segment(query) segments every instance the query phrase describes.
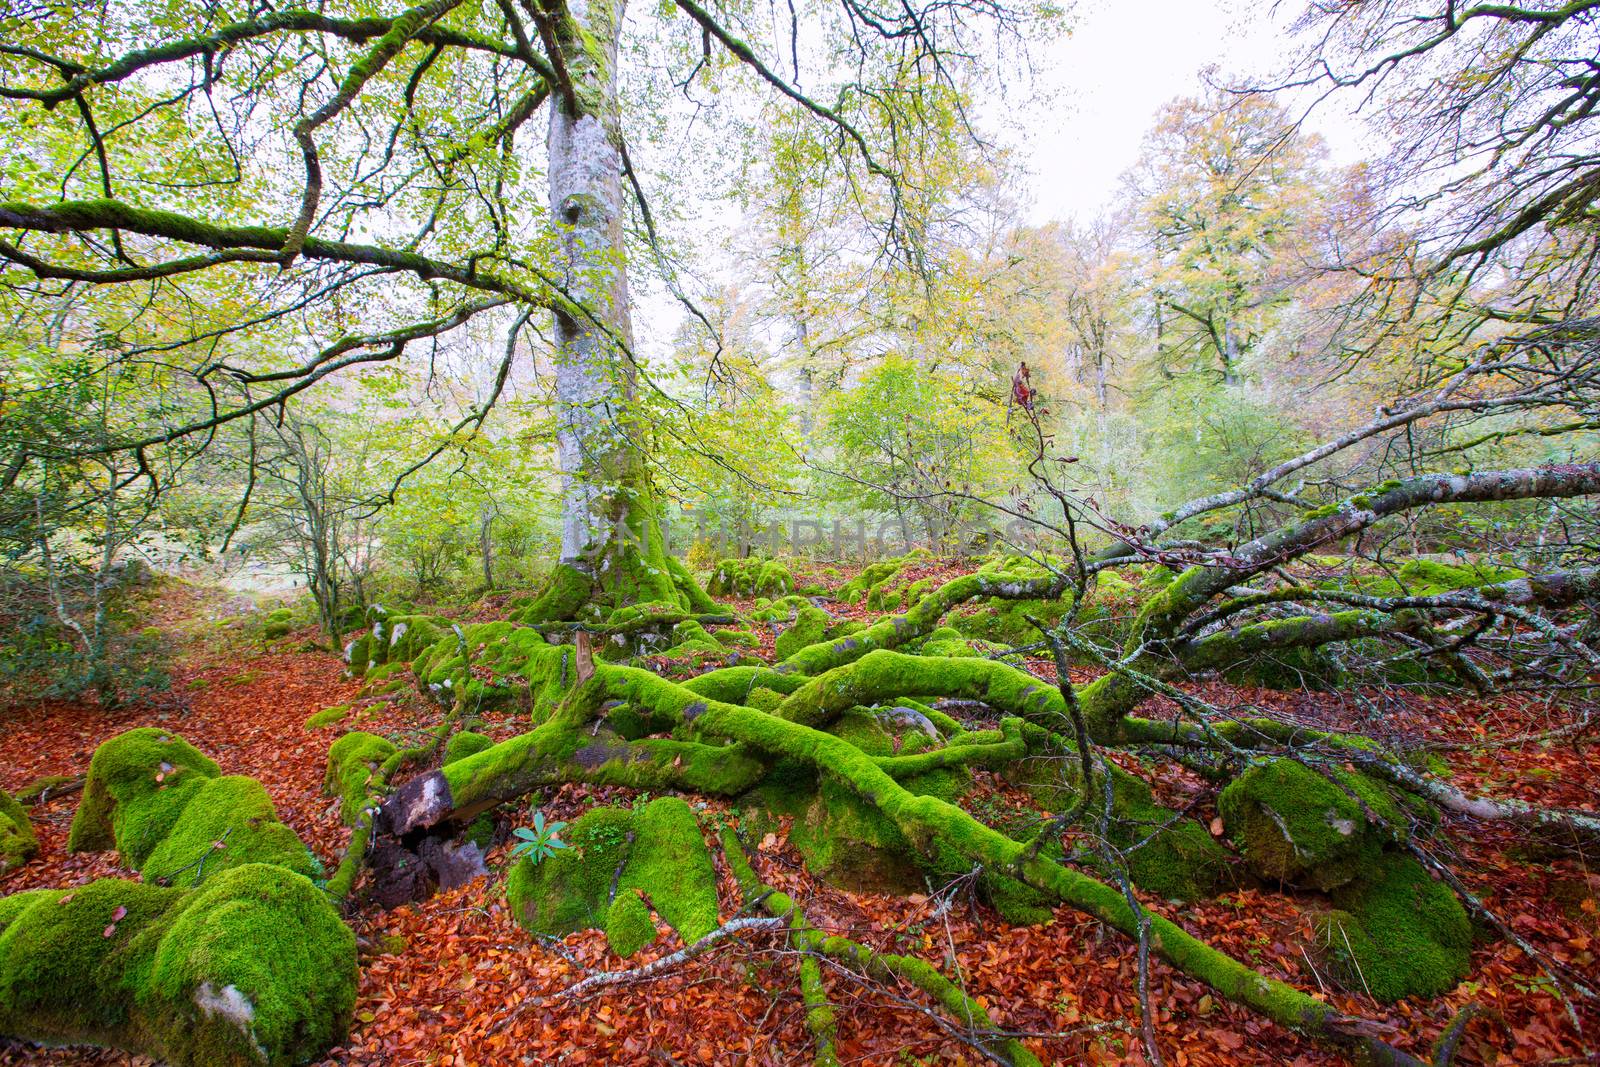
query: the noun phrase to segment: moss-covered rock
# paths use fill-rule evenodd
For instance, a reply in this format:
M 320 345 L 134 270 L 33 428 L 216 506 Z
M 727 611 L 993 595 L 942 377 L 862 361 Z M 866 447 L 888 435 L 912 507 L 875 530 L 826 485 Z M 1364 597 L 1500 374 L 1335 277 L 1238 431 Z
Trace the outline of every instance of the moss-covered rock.
M 1471 921 L 1450 887 L 1432 878 L 1424 867 L 1408 856 L 1388 855 L 1376 867 L 1372 876 L 1342 888 L 1334 894 L 1336 909 L 1318 919 L 1316 927 L 1322 951 L 1340 980 L 1352 991 L 1365 991 L 1378 1000 L 1389 1003 L 1408 996 L 1433 997 L 1450 991 L 1470 971 Z
M 6 792 L 0 789 L 0 876 L 25 863 L 36 855 L 38 848 L 37 839 L 25 809 Z
M 1264 654 L 1248 656 L 1222 670 L 1222 675 L 1227 681 L 1241 685 L 1253 685 L 1281 691 L 1305 690 L 1332 691 L 1347 683 L 1347 676 L 1334 656 L 1327 648 L 1280 648 Z
M 584 929 L 604 927 L 609 906 L 609 886 L 618 867 L 627 859 L 632 841 L 632 812 L 622 807 L 592 807 L 565 829 L 563 836 L 570 848 L 559 851 L 537 863 L 526 856 L 512 865 L 507 877 L 507 895 L 515 921 L 534 934 L 558 937 Z
M 680 797 L 664 797 L 654 800 L 637 813 L 633 822 L 634 844 L 619 886 L 640 890 L 648 896 L 656 911 L 688 944 L 713 931 L 719 925 L 715 871 L 696 818 L 690 806 Z
M 620 893 L 608 910 L 605 930 L 609 947 L 620 957 L 627 958 L 656 940 L 658 931 L 647 905 L 637 891 L 631 889 Z
M 923 866 L 917 851 L 893 822 L 842 785 L 826 778 L 790 830 L 788 839 L 804 857 L 808 870 L 831 884 L 855 891 L 905 893 L 923 889 Z
M 173 732 L 143 726 L 124 732 L 102 743 L 92 756 L 82 799 L 69 833 L 68 848 L 73 851 L 103 851 L 117 847 L 124 866 L 137 869 L 162 839 L 204 782 L 221 774 L 218 765 Z
M 820 608 L 807 604 L 798 609 L 794 621 L 776 638 L 775 651 L 778 659 L 783 660 L 803 648 L 824 640 L 830 621 L 828 614 Z
M 274 864 L 308 877 L 322 877 L 322 867 L 291 828 L 282 823 L 266 790 L 254 778 L 217 775 L 217 765 L 175 734 L 139 727 L 104 742 L 93 755 L 82 802 L 73 824 L 68 846 L 80 852 L 117 848 L 123 864 L 138 870 L 147 882 L 184 887 L 198 885 L 231 868 L 253 864 Z
M 288 608 L 280 608 L 266 614 L 262 621 L 262 632 L 264 637 L 269 640 L 279 639 L 289 634 L 294 629 L 294 615 L 292 610 Z
M 1102 770 L 1112 774 L 1112 809 L 1107 825 L 1108 837 L 1126 864 L 1129 877 L 1138 888 L 1168 900 L 1191 902 L 1212 896 L 1233 879 L 1225 851 L 1199 822 L 1156 803 L 1148 784 L 1111 763 L 1102 763 Z M 1059 756 L 1028 758 L 1007 769 L 1008 776 L 1024 788 L 1047 810 L 1064 811 L 1078 804 L 1081 776 L 1075 754 L 1065 753 Z M 1104 862 L 1098 853 L 1090 848 L 1081 859 L 1096 867 Z
M 1400 809 L 1381 786 L 1366 776 L 1339 768 L 1329 768 L 1326 776 L 1286 757 L 1254 765 L 1222 791 L 1218 805 L 1228 832 L 1241 846 L 1251 870 L 1262 878 L 1331 891 L 1375 870 L 1383 848 L 1405 825 Z
M 194 886 L 229 868 L 251 864 L 273 864 L 315 879 L 324 875 L 319 863 L 292 829 L 280 821 L 271 798 L 257 780 L 243 776 L 226 776 L 205 781 L 160 843 L 151 852 L 139 869 L 146 880 L 165 885 Z
M 352 708 L 350 704 L 342 704 L 328 707 L 314 713 L 305 720 L 304 727 L 308 732 L 338 723 L 348 716 Z
M 794 581 L 788 568 L 779 561 L 753 557 L 743 559 L 731 558 L 719 561 L 712 571 L 705 591 L 713 597 L 784 597 L 794 592 Z
M 38 890 L 0 900 L 0 1033 L 48 1043 L 94 1043 L 147 1054 L 179 1067 L 298 1064 L 317 1059 L 344 1036 L 355 999 L 356 941 L 324 894 L 302 875 L 272 865 L 244 865 L 225 871 L 196 890 L 163 887 L 105 878 L 70 891 Z
M 941 656 L 954 657 L 971 656 L 977 654 L 974 648 L 959 631 L 952 627 L 939 627 L 929 634 L 918 650 L 918 654 L 926 656 Z
M 352 731 L 340 737 L 330 746 L 323 788 L 325 794 L 341 797 L 341 817 L 347 825 L 353 825 L 366 802 L 371 778 L 396 751 L 395 745 L 384 738 L 362 731 Z
M 471 730 L 461 730 L 450 737 L 445 746 L 441 765 L 446 765 L 469 757 L 494 746 L 495 741 L 489 736 Z
M 528 856 L 515 863 L 507 879 L 507 894 L 515 919 L 532 933 L 555 937 L 586 928 L 605 928 L 618 955 L 629 955 L 656 937 L 645 900 L 688 944 L 717 928 L 718 912 L 715 871 L 693 811 L 680 797 L 661 797 L 636 812 L 619 808 L 593 808 L 574 822 L 565 835 L 570 847 L 535 864 Z M 610 899 L 613 883 L 618 893 L 615 900 Z M 637 903 L 622 900 L 631 895 Z
M 758 574 L 754 590 L 757 596 L 783 597 L 794 592 L 794 581 L 791 573 L 785 565 L 774 560 L 764 563 Z

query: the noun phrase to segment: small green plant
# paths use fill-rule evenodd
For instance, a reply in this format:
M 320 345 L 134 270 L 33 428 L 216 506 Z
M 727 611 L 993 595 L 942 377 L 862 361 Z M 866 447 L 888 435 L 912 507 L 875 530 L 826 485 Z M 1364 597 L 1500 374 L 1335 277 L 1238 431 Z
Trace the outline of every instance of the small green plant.
M 527 856 L 536 865 L 544 859 L 569 846 L 556 835 L 567 823 L 560 821 L 546 823 L 542 811 L 535 811 L 532 828 L 518 827 L 512 833 L 518 840 L 510 852 L 513 859 Z

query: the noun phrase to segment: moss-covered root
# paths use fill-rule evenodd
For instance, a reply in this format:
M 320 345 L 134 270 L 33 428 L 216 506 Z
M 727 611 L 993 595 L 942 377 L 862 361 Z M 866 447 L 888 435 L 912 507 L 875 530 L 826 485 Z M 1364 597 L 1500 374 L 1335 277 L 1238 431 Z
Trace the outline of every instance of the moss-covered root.
M 742 843 L 731 826 L 723 825 L 720 829 L 720 838 L 725 858 L 738 883 L 745 907 L 753 907 L 758 900 L 771 916 L 787 919 L 791 941 L 804 950 L 799 966 L 799 985 L 806 1012 L 806 1025 L 816 1043 L 814 1059 L 818 1067 L 838 1067 L 839 1062 L 836 1049 L 837 1025 L 836 1015 L 828 997 L 819 959 L 810 946 L 821 939 L 821 934 L 808 924 L 804 915 L 788 896 L 762 884 L 750 864 Z
M 815 967 L 817 956 L 826 956 L 871 979 L 895 984 L 907 983 L 931 997 L 958 1025 L 974 1031 L 978 1041 L 999 1061 L 1021 1067 L 1038 1067 L 1040 1060 L 1017 1039 L 999 1036 L 986 1010 L 929 963 L 917 958 L 877 952 L 843 936 L 827 936 L 809 925 L 791 897 L 762 883 L 751 866 L 746 852 L 733 827 L 723 826 L 721 836 L 725 856 L 747 903 L 759 900 L 770 915 L 788 917 L 792 942 L 805 953 L 800 976 L 808 1026 L 819 1043 L 817 1063 L 838 1063 L 834 1053 L 835 1019 L 821 982 L 820 967 L 808 974 L 807 963 Z
M 0 1034 L 47 1043 L 93 1043 L 146 1054 L 178 1067 L 299 1064 L 317 1059 L 344 1037 L 353 1005 L 357 975 L 355 939 L 326 898 L 306 877 L 278 866 L 254 864 L 230 868 L 195 890 L 164 887 L 104 878 L 70 891 L 36 890 L 0 899 Z
M 146 880 L 164 885 L 193 886 L 229 868 L 258 863 L 277 865 L 309 877 L 322 877 L 321 866 L 292 829 L 280 822 L 273 803 L 260 783 L 246 776 L 220 776 L 217 765 L 176 734 L 153 728 L 136 728 L 101 743 L 92 757 L 82 802 L 72 824 L 68 847 L 84 852 L 116 848 L 124 865 L 139 870 Z
M 907 612 L 883 620 L 864 630 L 836 639 L 812 644 L 793 653 L 780 664 L 780 669 L 814 675 L 854 661 L 874 650 L 895 648 L 933 632 L 952 608 L 977 597 L 1001 597 L 1007 599 L 1029 599 L 1058 595 L 1060 581 L 1050 577 L 1028 577 L 980 572 L 955 578 L 924 596 Z
M 0 876 L 25 863 L 36 855 L 38 848 L 37 839 L 25 809 L 8 794 L 0 789 Z

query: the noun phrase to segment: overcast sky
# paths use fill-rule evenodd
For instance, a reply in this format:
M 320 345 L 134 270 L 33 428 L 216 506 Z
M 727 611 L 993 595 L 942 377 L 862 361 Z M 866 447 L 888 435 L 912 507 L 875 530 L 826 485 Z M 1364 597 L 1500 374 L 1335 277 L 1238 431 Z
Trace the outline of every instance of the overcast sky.
M 1172 98 L 1202 92 L 1201 72 L 1213 64 L 1225 72 L 1244 73 L 1269 71 L 1289 50 L 1282 26 L 1269 18 L 1269 4 L 1258 0 L 1080 0 L 1069 16 L 1070 34 L 1034 57 L 1038 85 L 1054 102 L 1023 110 L 1028 128 L 1018 146 L 1033 175 L 1033 218 L 1037 221 L 1090 216 L 1113 198 L 1120 175 L 1132 164 L 1160 106 Z M 1335 160 L 1353 159 L 1361 150 L 1356 127 L 1330 111 L 1316 113 L 1309 125 L 1328 140 Z

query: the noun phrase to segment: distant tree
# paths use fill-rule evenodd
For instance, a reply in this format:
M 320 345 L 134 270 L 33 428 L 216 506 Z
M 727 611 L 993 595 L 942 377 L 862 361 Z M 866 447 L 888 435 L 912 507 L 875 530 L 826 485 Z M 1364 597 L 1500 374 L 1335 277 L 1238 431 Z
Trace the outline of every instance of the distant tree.
M 1258 95 L 1230 98 L 1214 94 L 1204 99 L 1179 99 L 1163 109 L 1127 182 L 1138 206 L 1138 224 L 1153 259 L 1146 281 L 1157 338 L 1156 367 L 1164 374 L 1200 368 L 1233 385 L 1288 298 L 1290 281 L 1302 272 L 1318 196 L 1319 143 L 1297 132 L 1284 108 Z

